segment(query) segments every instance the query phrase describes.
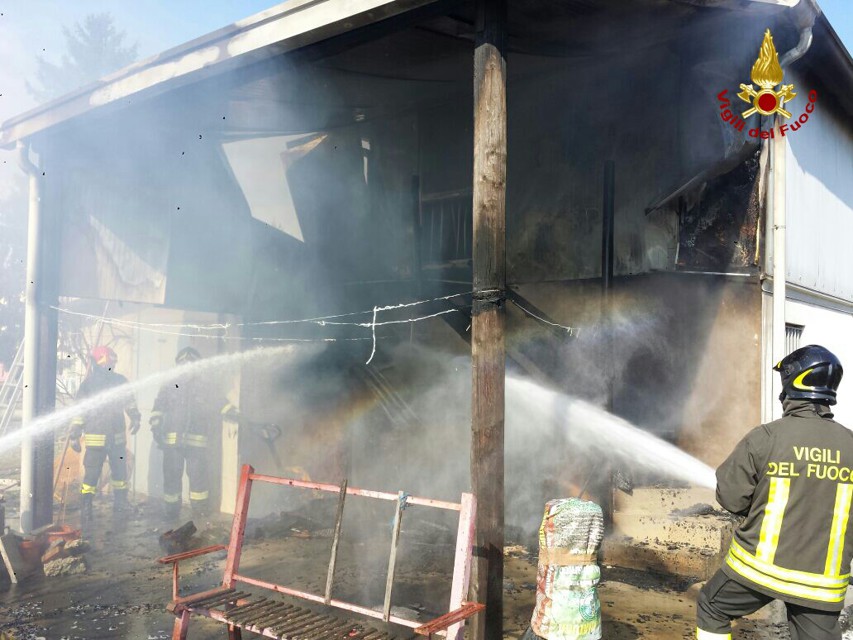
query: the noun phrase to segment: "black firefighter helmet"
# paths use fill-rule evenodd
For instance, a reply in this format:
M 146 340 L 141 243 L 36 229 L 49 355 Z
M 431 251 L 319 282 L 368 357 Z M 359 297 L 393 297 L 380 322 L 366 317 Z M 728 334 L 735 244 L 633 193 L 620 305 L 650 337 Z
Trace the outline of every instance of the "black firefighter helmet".
M 792 352 L 778 363 L 773 369 L 781 373 L 782 389 L 780 400 L 787 398 L 809 400 L 832 405 L 836 404 L 836 392 L 843 374 L 841 363 L 835 355 L 827 349 L 819 345 L 808 345 Z

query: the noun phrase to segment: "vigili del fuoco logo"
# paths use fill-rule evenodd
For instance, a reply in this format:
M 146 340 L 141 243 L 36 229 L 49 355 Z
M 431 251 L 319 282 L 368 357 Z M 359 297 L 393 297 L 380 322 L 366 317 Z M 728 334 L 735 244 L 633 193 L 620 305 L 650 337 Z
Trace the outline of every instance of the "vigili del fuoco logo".
M 765 116 L 778 115 L 788 120 L 793 114 L 785 108 L 786 103 L 792 101 L 797 95 L 792 84 L 783 84 L 784 73 L 779 61 L 770 30 L 766 29 L 758 57 L 752 67 L 750 78 L 752 82 L 748 84 L 741 83 L 737 98 L 751 106 L 738 115 L 727 96 L 728 89 L 721 91 L 717 96 L 722 119 L 738 131 L 743 131 L 745 127 L 745 120 L 756 113 Z M 748 130 L 749 137 L 774 138 L 777 131 L 783 137 L 789 132 L 794 132 L 807 122 L 817 100 L 817 92 L 811 89 L 804 111 L 790 124 L 784 123 L 765 131 L 757 127 Z

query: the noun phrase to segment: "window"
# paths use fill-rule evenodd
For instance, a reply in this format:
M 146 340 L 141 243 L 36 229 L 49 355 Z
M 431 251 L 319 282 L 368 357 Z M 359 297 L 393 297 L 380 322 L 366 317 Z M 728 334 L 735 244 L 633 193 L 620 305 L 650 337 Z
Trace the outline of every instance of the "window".
M 790 354 L 801 346 L 802 335 L 804 327 L 805 326 L 786 323 L 785 336 L 786 346 L 785 353 Z

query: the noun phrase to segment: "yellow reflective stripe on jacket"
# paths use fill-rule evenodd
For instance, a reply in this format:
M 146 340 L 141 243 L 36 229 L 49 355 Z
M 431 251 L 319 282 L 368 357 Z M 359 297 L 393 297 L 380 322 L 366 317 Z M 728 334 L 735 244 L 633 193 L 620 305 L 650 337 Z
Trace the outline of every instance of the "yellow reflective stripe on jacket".
M 752 582 L 778 593 L 804 599 L 832 603 L 843 602 L 847 589 L 846 585 L 836 589 L 829 589 L 805 586 L 800 584 L 784 581 L 771 577 L 748 566 L 730 554 L 726 560 L 727 565 L 740 575 Z
M 828 546 L 825 569 L 825 575 L 836 575 L 840 572 L 851 503 L 853 499 L 853 484 L 842 484 L 837 485 L 835 505 Z
M 85 422 L 84 418 L 81 416 L 77 416 L 72 419 L 71 424 L 73 426 L 81 426 L 86 423 Z
M 732 638 L 731 633 L 722 633 L 724 634 L 710 632 L 697 628 L 696 631 L 696 636 L 697 640 L 731 640 Z
M 189 496 L 191 501 L 192 500 L 198 501 L 203 500 L 207 500 L 209 496 L 209 491 L 197 492 L 190 491 Z
M 729 557 L 734 559 L 759 572 L 773 578 L 792 583 L 835 590 L 840 589 L 846 589 L 850 575 L 846 574 L 826 575 L 788 569 L 764 562 L 748 552 L 733 539 L 729 551 Z
M 788 501 L 790 488 L 790 478 L 773 477 L 770 481 L 768 499 L 764 511 L 758 544 L 755 555 L 761 561 L 772 564 L 774 560 L 786 506 Z
M 165 443 L 173 445 L 176 444 L 177 440 L 177 433 L 173 432 L 171 433 L 167 433 L 165 436 Z
M 97 489 L 96 486 L 90 485 L 83 483 L 82 482 L 81 489 L 81 493 L 84 494 L 95 494 Z
M 85 434 L 83 438 L 85 443 L 87 447 L 102 447 L 106 445 L 106 435 L 100 434 Z
M 185 444 L 189 446 L 200 447 L 206 447 L 208 443 L 208 439 L 207 436 L 187 433 L 184 437 Z

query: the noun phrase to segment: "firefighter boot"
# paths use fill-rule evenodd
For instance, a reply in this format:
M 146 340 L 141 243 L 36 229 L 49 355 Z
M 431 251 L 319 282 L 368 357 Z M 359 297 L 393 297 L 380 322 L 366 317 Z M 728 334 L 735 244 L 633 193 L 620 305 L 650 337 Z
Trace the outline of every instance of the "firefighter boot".
M 166 501 L 164 504 L 164 520 L 168 523 L 174 522 L 178 520 L 180 513 L 181 503 L 178 501 Z
M 130 515 L 130 509 L 128 501 L 128 493 L 127 489 L 122 489 L 118 490 L 114 490 L 113 519 L 115 528 L 118 530 L 124 530 L 127 520 Z
M 196 522 L 200 529 L 206 529 L 211 526 L 210 519 L 210 511 L 207 497 L 204 499 L 191 499 L 190 503 L 194 522 Z
M 208 499 L 198 500 L 191 499 L 190 502 L 193 515 L 199 517 L 206 517 L 209 513 Z
M 84 539 L 89 539 L 93 531 L 93 503 L 94 495 L 90 493 L 86 493 L 82 495 L 81 508 L 81 534 Z

